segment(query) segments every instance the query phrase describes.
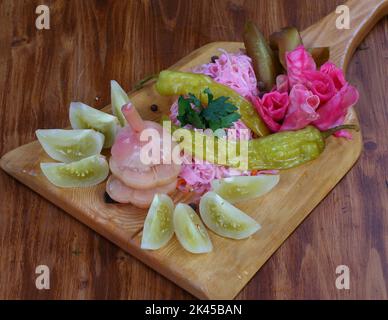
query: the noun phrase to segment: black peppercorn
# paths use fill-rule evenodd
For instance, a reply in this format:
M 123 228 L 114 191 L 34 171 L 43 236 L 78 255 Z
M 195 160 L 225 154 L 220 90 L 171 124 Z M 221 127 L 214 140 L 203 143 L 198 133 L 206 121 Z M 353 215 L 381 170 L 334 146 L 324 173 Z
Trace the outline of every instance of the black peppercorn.
M 215 55 L 216 56 L 212 56 L 211 58 L 211 62 L 213 63 L 217 62 L 215 61 L 219 59 L 219 57 Z
M 195 212 L 197 209 L 197 205 L 196 204 L 192 202 L 193 203 L 189 203 L 189 205 Z
M 110 204 L 114 203 L 118 203 L 116 201 L 111 198 L 107 192 L 105 192 L 104 195 L 104 199 L 105 203 L 110 203 Z
M 156 112 L 158 110 L 158 106 L 156 104 L 152 104 L 150 108 L 151 108 L 151 111 Z

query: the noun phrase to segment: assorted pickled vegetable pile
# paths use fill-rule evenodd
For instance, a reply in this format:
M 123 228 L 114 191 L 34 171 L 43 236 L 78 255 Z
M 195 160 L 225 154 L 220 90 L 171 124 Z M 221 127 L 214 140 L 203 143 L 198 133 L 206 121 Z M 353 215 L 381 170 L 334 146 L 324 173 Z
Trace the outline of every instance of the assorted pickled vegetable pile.
M 195 191 L 200 194 L 210 189 L 210 184 L 213 179 L 237 175 L 255 175 L 263 170 L 274 170 L 290 168 L 318 157 L 323 150 L 325 143 L 319 131 L 324 131 L 343 124 L 349 108 L 358 101 L 358 91 L 346 82 L 343 72 L 329 61 L 329 48 L 304 48 L 299 32 L 294 28 L 285 28 L 271 35 L 268 43 L 254 23 L 248 22 L 243 36 L 247 52 L 230 53 L 220 48 L 221 55 L 212 57 L 211 62 L 195 67 L 192 73 L 164 71 L 160 74 L 156 87 L 161 95 L 181 95 L 171 108 L 170 118 L 174 125 L 190 129 L 206 129 L 200 121 L 187 122 L 181 113 L 181 102 L 188 94 L 191 100 L 200 99 L 203 104 L 210 105 L 207 96 L 209 91 L 219 99 L 225 96 L 239 111 L 240 117 L 222 126 L 217 126 L 216 129 L 224 128 L 224 134 L 216 133 L 219 137 L 228 136 L 229 129 L 237 129 L 237 138 L 239 129 L 249 128 L 250 132 L 245 139 L 250 139 L 249 146 L 249 169 L 242 172 L 236 171 L 231 163 L 221 163 L 216 161 L 200 162 L 189 146 L 186 150 L 194 156 L 188 164 L 184 164 L 180 177 L 179 189 L 183 191 Z M 351 134 L 340 128 L 334 131 L 334 135 L 351 138 Z M 192 113 L 201 115 L 202 111 L 198 112 L 198 104 L 191 102 Z M 296 133 L 270 134 L 283 131 Z M 206 154 L 201 160 L 214 157 Z M 268 138 L 254 139 L 261 136 L 268 136 Z
M 204 253 L 212 251 L 213 246 L 206 227 L 218 235 L 234 239 L 248 238 L 260 229 L 260 224 L 233 205 L 264 195 L 279 183 L 279 170 L 292 168 L 317 158 L 325 150 L 326 140 L 331 134 L 351 139 L 350 129 L 357 129 L 354 125 L 344 124 L 349 108 L 358 101 L 358 91 L 346 81 L 342 70 L 329 61 L 329 48 L 305 48 L 297 29 L 289 27 L 273 33 L 267 41 L 254 23 L 248 21 L 244 33 L 245 50 L 233 53 L 220 49 L 220 56 L 213 56 L 208 63 L 195 67 L 192 72 L 162 71 L 157 77 L 155 88 L 160 95 L 177 97 L 168 114 L 172 127 L 168 133 L 159 123 L 143 120 L 125 92 L 116 81 L 111 81 L 112 116 L 79 102 L 71 103 L 69 113 L 72 130 L 49 129 L 35 131 L 43 148 L 50 157 L 59 162 L 41 163 L 42 173 L 57 187 L 90 187 L 107 180 L 105 198 L 110 203 L 129 203 L 141 208 L 150 208 L 145 221 L 141 246 L 145 249 L 156 250 L 166 245 L 175 233 L 183 248 L 192 253 Z M 168 141 L 172 150 L 157 149 L 162 163 L 145 163 L 140 154 L 147 143 L 140 137 L 146 129 L 153 129 L 159 136 L 150 143 L 158 148 Z M 240 147 L 244 142 L 247 146 L 248 159 L 244 171 L 238 164 L 237 156 L 220 157 L 219 146 Z M 174 204 L 169 195 L 177 190 L 194 194 L 191 206 L 184 203 Z M 214 139 L 214 149 L 198 153 L 192 142 L 205 141 L 210 137 Z M 181 163 L 163 163 L 178 144 Z M 190 137 L 197 136 L 199 140 L 178 139 L 176 133 L 183 130 Z M 112 148 L 109 163 L 100 153 L 103 148 Z M 155 111 L 159 108 L 154 103 L 150 110 Z

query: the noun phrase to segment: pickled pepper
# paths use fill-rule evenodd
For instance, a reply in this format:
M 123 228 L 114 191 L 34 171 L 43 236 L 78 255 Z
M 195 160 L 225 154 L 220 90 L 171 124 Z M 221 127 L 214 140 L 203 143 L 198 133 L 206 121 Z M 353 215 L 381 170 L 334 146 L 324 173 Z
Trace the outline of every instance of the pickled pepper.
M 355 125 L 342 125 L 322 132 L 313 126 L 308 126 L 303 129 L 295 131 L 284 131 L 269 135 L 265 137 L 254 139 L 248 141 L 248 170 L 274 170 L 287 169 L 295 167 L 315 159 L 325 150 L 325 139 L 339 130 L 348 129 L 359 130 Z M 218 161 L 218 150 L 220 138 L 215 138 L 213 153 L 206 148 L 206 144 L 200 149 L 203 156 L 198 158 L 216 164 L 235 167 L 239 160 L 227 158 L 227 162 L 222 162 Z M 192 135 L 192 145 L 182 140 L 180 143 L 181 148 L 197 158 L 200 156 L 193 152 L 194 148 L 194 131 L 180 128 L 188 133 Z M 226 141 L 227 148 L 235 148 L 239 151 L 239 143 L 234 141 Z M 203 142 L 210 137 L 202 134 Z M 175 131 L 179 128 L 173 126 L 173 136 Z
M 248 167 L 251 169 L 257 169 L 261 170 L 268 169 L 286 169 L 295 167 L 312 160 L 316 159 L 322 153 L 325 148 L 325 138 L 340 130 L 347 129 L 357 130 L 357 127 L 353 125 L 342 125 L 322 132 L 313 126 L 308 126 L 303 129 L 295 131 L 285 131 L 276 133 L 263 138 L 250 140 L 249 142 Z
M 200 99 L 202 103 L 206 105 L 208 101 L 208 97 L 203 91 L 208 88 L 212 93 L 215 99 L 222 96 L 229 97 L 229 101 L 239 109 L 238 111 L 241 116 L 241 120 L 255 133 L 259 136 L 264 136 L 269 134 L 269 130 L 256 111 L 253 107 L 252 104 L 232 89 L 216 82 L 206 75 L 166 70 L 161 72 L 160 73 L 156 85 L 156 89 L 158 93 L 164 96 L 177 95 L 186 95 L 190 93 L 194 95 Z

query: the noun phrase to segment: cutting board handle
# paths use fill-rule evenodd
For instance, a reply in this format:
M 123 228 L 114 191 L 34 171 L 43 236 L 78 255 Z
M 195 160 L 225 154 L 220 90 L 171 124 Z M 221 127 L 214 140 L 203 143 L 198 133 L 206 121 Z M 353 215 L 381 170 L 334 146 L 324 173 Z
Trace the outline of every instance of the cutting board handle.
M 316 46 L 330 46 L 330 59 L 344 69 L 346 69 L 350 59 L 356 49 L 365 37 L 379 20 L 384 16 L 388 14 L 388 0 L 352 0 L 345 3 L 349 10 L 349 29 L 338 29 L 336 25 L 337 20 L 341 20 L 340 13 L 333 12 L 315 24 L 311 26 L 302 32 L 302 37 L 305 45 L 308 46 L 311 42 Z

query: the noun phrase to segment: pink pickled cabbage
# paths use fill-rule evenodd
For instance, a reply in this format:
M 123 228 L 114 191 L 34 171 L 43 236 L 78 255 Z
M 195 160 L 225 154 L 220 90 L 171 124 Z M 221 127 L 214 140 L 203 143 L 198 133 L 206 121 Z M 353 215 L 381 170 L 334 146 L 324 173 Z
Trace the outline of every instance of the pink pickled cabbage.
M 247 176 L 252 173 L 249 171 L 241 171 L 236 169 L 218 165 L 194 159 L 192 159 L 191 163 L 186 163 L 182 165 L 182 169 L 180 173 L 180 177 L 184 179 L 187 185 L 183 187 L 185 191 L 189 191 L 201 194 L 211 189 L 211 181 L 215 179 L 219 179 L 234 176 L 239 176 L 243 175 Z
M 229 53 L 222 49 L 218 50 L 222 52 L 218 60 L 217 58 L 214 63 L 210 63 L 199 66 L 193 69 L 193 72 L 207 75 L 214 79 L 217 82 L 226 85 L 240 94 L 245 97 L 253 94 L 258 95 L 257 82 L 252 64 L 251 58 L 241 52 L 233 53 Z

